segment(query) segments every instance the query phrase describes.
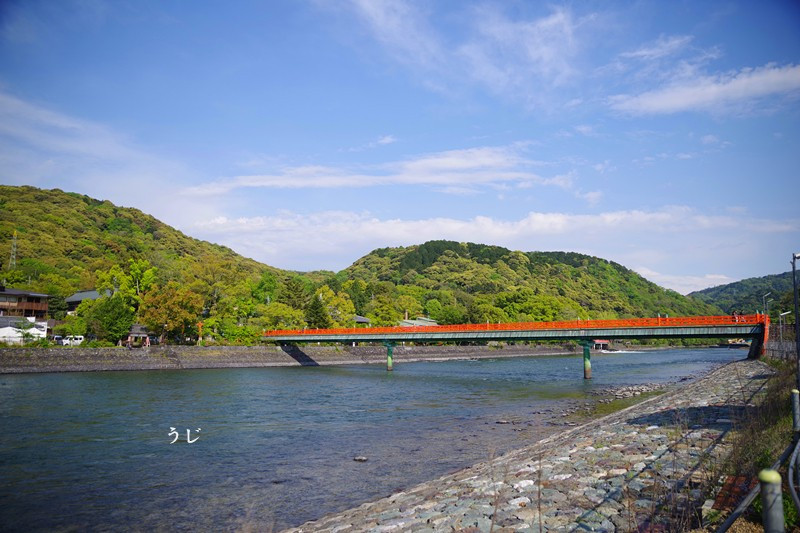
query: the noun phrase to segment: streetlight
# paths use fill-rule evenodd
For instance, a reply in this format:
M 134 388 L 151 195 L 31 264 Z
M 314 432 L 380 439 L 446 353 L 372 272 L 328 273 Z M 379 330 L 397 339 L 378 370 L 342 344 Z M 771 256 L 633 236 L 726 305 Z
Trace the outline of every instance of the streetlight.
M 765 315 L 769 316 L 769 303 L 775 300 L 771 298 L 766 301 L 765 314 Z
M 783 340 L 783 317 L 786 315 L 791 313 L 792 311 L 791 310 L 779 314 L 779 330 L 781 346 L 782 346 Z M 781 350 L 783 349 L 782 347 Z
M 798 292 L 796 272 L 796 265 L 797 259 L 800 259 L 800 253 L 793 253 L 791 262 L 792 266 L 793 292 L 794 307 L 795 329 L 796 356 L 797 362 L 797 383 L 799 389 L 800 387 L 800 311 L 798 303 Z
M 762 296 L 762 304 L 763 302 L 762 309 L 762 313 L 766 308 L 766 297 L 770 295 L 771 295 L 771 291 Z

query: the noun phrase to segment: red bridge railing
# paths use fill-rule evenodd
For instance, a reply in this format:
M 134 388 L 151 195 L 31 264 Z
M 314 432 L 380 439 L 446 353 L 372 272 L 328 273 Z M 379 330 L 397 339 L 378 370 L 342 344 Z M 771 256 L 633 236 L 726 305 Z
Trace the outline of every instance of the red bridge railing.
M 315 335 L 371 335 L 413 333 L 462 333 L 480 331 L 558 330 L 571 329 L 641 328 L 650 327 L 734 326 L 768 324 L 769 318 L 763 314 L 754 314 L 750 315 L 669 317 L 620 319 L 606 320 L 579 320 L 544 322 L 532 322 L 473 324 L 427 326 L 407 326 L 356 328 L 342 328 L 265 331 L 263 335 L 267 337 Z

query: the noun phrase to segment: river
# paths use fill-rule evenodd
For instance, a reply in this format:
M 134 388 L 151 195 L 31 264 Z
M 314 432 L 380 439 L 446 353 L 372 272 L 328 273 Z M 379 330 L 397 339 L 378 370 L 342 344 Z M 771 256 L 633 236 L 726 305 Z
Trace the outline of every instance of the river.
M 390 374 L 380 365 L 312 367 L 0 375 L 0 530 L 18 531 L 65 529 L 105 531 L 124 529 L 183 530 L 281 529 L 385 495 L 531 443 L 560 429 L 561 412 L 585 400 L 593 389 L 619 385 L 672 382 L 700 375 L 723 363 L 747 356 L 745 350 L 706 348 L 597 355 L 592 358 L 594 380 L 583 381 L 581 356 L 548 356 L 470 361 L 398 363 Z

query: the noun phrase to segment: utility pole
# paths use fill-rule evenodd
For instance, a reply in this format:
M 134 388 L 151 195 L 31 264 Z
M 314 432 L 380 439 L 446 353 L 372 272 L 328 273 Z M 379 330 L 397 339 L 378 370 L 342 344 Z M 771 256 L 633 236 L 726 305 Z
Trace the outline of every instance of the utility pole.
M 796 271 L 796 262 L 800 257 L 800 253 L 793 253 L 792 260 L 793 297 L 794 303 L 795 336 L 797 367 L 797 381 L 798 389 L 800 389 L 800 313 L 798 301 L 798 291 Z
M 9 270 L 15 270 L 16 266 L 17 244 L 17 231 L 15 230 L 13 234 L 11 250 L 10 258 L 9 263 Z

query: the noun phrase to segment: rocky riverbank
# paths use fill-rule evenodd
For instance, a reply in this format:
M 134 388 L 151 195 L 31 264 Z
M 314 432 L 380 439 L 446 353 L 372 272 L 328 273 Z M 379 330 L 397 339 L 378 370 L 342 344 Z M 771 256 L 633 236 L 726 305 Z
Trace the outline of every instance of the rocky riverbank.
M 744 417 L 772 371 L 761 361 L 745 360 L 723 366 L 704 377 L 616 413 L 547 438 L 525 448 L 364 505 L 288 530 L 293 532 L 418 531 L 596 531 L 677 530 L 688 529 L 705 497 L 705 488 L 716 480 L 713 466 L 728 454 L 727 436 L 735 423 Z M 636 388 L 608 390 L 606 394 L 634 395 L 655 391 Z
M 225 346 L 208 347 L 169 345 L 135 349 L 66 347 L 46 348 L 0 348 L 0 373 L 145 370 L 162 370 L 291 366 L 312 366 L 358 364 L 386 364 L 386 348 L 382 346 Z M 394 350 L 394 363 L 467 359 L 482 359 L 504 357 L 521 357 L 537 355 L 565 355 L 578 353 L 576 347 L 568 344 L 538 346 L 497 344 L 486 346 L 396 346 Z

